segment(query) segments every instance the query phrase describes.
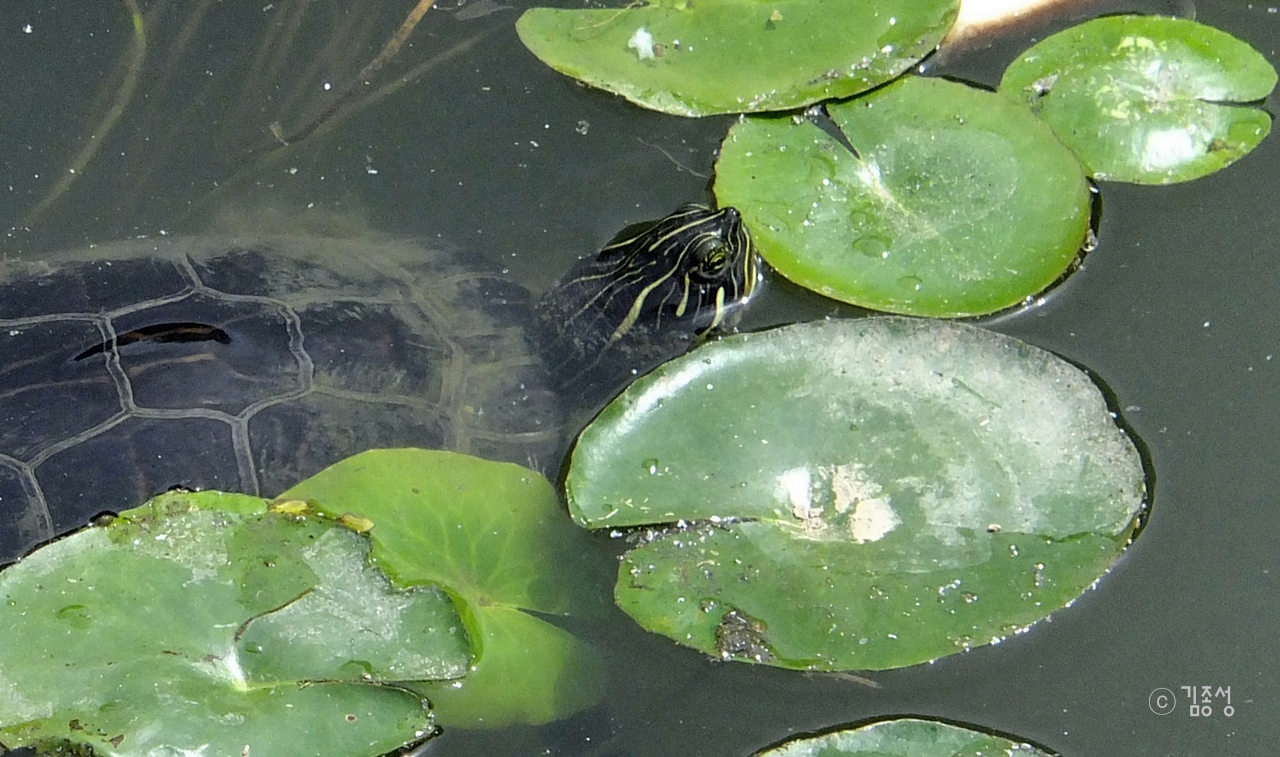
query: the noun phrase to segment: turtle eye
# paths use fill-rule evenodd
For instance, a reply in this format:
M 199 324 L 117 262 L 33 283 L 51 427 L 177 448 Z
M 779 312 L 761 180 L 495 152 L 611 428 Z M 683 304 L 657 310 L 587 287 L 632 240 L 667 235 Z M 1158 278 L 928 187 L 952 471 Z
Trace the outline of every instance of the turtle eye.
M 709 281 L 714 280 L 722 276 L 728 265 L 729 256 L 727 247 L 723 244 L 717 244 L 700 252 L 693 273 L 697 278 Z

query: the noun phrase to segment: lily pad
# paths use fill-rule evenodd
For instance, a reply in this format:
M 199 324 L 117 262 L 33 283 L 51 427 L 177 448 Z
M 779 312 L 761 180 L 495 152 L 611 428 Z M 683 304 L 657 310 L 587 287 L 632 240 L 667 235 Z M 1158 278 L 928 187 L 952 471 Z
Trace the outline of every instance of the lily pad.
M 431 697 L 438 721 L 446 726 L 497 727 L 513 723 L 544 723 L 592 705 L 601 691 L 596 652 L 571 634 L 524 611 L 559 614 L 583 608 L 587 600 L 573 594 L 584 569 L 581 535 L 567 525 L 553 487 L 540 474 L 528 469 L 445 451 L 411 449 L 371 450 L 347 459 L 315 475 L 281 495 L 280 500 L 308 500 L 332 516 L 352 514 L 371 523 L 372 557 L 398 586 L 438 585 L 446 588 L 455 601 L 472 643 L 471 671 L 466 679 L 449 684 L 446 696 Z M 488 695 L 462 696 L 467 688 L 477 688 Z
M 1043 290 L 1067 270 L 1087 235 L 1091 200 L 1082 166 L 1040 119 L 999 95 L 945 80 L 909 77 L 855 100 L 829 106 L 830 115 L 856 154 L 810 121 L 796 118 L 746 118 L 731 127 L 716 167 L 715 193 L 720 203 L 740 209 L 764 258 L 787 279 L 830 297 L 875 310 L 934 317 L 977 316 L 1010 307 Z
M 596 704 L 601 696 L 604 671 L 602 660 L 595 649 L 575 636 L 526 612 L 503 606 L 490 606 L 477 613 L 474 621 L 490 653 L 463 680 L 414 682 L 409 686 L 429 698 L 442 725 L 471 728 L 491 728 L 511 724 L 541 724 L 558 720 Z
M 0 740 L 10 746 L 62 740 L 92 747 L 98 755 L 305 753 L 340 757 L 381 754 L 419 739 L 432 728 L 424 699 L 402 688 L 379 684 L 399 677 L 454 676 L 465 674 L 469 649 L 447 596 L 431 587 L 395 592 L 384 577 L 367 571 L 368 539 L 328 521 L 267 512 L 265 501 L 240 495 L 172 493 L 125 513 L 107 526 L 88 528 L 42 548 L 0 573 Z M 286 634 L 272 621 L 313 596 L 341 597 L 331 618 L 316 612 Z M 361 627 L 361 635 L 350 635 L 353 618 Z M 398 650 L 413 649 L 412 660 Z
M 1005 755 L 1009 757 L 1050 757 L 1050 753 L 1029 744 L 941 722 L 907 718 L 876 722 L 855 728 L 791 740 L 780 746 L 756 753 L 756 757 L 973 757 L 981 755 Z
M 1028 106 L 1046 121 L 1098 179 L 1161 185 L 1198 178 L 1232 164 L 1257 146 L 1270 130 L 1271 117 L 1259 108 L 1232 105 L 1265 99 L 1277 83 L 1277 72 L 1259 52 L 1223 31 L 1188 20 L 1151 16 L 1117 16 L 1093 20 L 1046 38 L 1028 50 L 1006 70 L 1000 86 L 1001 93 Z
M 651 4 L 614 9 L 581 10 L 534 8 L 525 12 L 516 24 L 521 40 L 538 58 L 560 72 L 619 95 L 640 105 L 674 115 L 691 116 L 790 109 L 829 98 L 847 97 L 867 90 L 903 73 L 937 46 L 955 19 L 958 0 L 917 0 L 895 4 L 841 0 L 665 0 Z
M 637 381 L 581 434 L 566 482 L 572 516 L 589 529 L 653 526 L 655 537 L 625 555 L 615 590 L 617 604 L 646 628 L 713 655 L 804 669 L 883 669 L 910 665 L 1004 638 L 1068 604 L 1104 573 L 1132 536 L 1145 496 L 1144 468 L 1133 442 L 1115 423 L 1101 392 L 1085 373 L 1048 352 L 972 325 L 892 317 L 803 324 L 709 343 Z

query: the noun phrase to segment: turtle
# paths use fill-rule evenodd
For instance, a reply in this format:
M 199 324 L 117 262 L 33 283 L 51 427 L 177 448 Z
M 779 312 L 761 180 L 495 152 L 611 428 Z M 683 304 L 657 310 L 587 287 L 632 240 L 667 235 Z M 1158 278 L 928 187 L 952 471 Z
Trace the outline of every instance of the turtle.
M 737 210 L 690 204 L 583 259 L 540 298 L 500 273 L 413 241 L 384 238 L 196 236 L 133 240 L 55 254 L 34 262 L 0 261 L 0 524 L 0 565 L 101 515 L 132 507 L 169 488 L 214 489 L 271 497 L 348 455 L 372 448 L 411 446 L 452 450 L 528 466 L 554 477 L 566 445 L 566 414 L 590 415 L 633 377 L 733 324 L 761 278 L 750 236 Z

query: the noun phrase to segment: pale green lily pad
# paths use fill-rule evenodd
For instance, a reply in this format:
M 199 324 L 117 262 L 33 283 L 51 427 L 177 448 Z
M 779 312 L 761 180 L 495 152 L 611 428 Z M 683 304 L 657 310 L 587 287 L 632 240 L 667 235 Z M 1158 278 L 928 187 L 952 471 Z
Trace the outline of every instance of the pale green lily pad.
M 319 579 L 305 593 L 289 597 L 288 604 L 248 623 L 237 642 L 246 676 L 264 682 L 322 679 L 404 681 L 459 679 L 467 674 L 470 648 L 463 626 L 446 594 L 435 586 L 417 586 L 391 592 L 385 575 L 365 560 L 369 540 L 345 529 L 328 529 L 316 535 L 304 553 L 307 564 Z M 442 657 L 428 640 L 437 635 L 449 640 L 450 654 Z
M 982 755 L 1003 755 L 1007 757 L 1051 757 L 1050 753 L 1032 745 L 946 723 L 908 718 L 877 722 L 859 727 L 791 740 L 780 746 L 756 753 L 756 757 L 978 757 Z
M 567 632 L 524 611 L 559 614 L 582 608 L 583 599 L 572 594 L 584 569 L 582 535 L 568 525 L 553 488 L 540 474 L 520 466 L 498 463 L 446 451 L 397 449 L 368 451 L 338 463 L 283 493 L 280 500 L 308 500 L 330 515 L 354 514 L 372 522 L 373 559 L 398 586 L 439 585 L 451 592 L 472 643 L 472 669 L 467 679 L 450 685 L 446 696 L 432 696 L 437 721 L 447 726 L 498 727 L 513 723 L 544 723 L 594 704 L 601 691 L 596 651 Z M 457 693 L 477 689 L 475 696 Z
M 1272 118 L 1261 109 L 1231 104 L 1258 101 L 1270 94 L 1277 81 L 1276 71 L 1259 52 L 1225 32 L 1189 20 L 1150 16 L 1117 16 L 1093 20 L 1054 35 L 1031 47 L 1005 71 L 1000 92 L 1028 106 L 1046 121 L 1098 179 L 1158 185 L 1194 179 L 1228 166 L 1252 150 L 1269 132 Z
M 524 611 L 498 605 L 486 607 L 475 615 L 475 621 L 490 653 L 466 678 L 455 681 L 414 682 L 411 687 L 429 698 L 441 722 L 448 726 L 471 728 L 490 728 L 517 723 L 538 725 L 560 719 L 596 704 L 602 695 L 603 662 L 595 649 L 571 634 Z
M 844 0 L 696 0 L 668 0 L 638 7 L 581 10 L 534 8 L 525 12 L 516 24 L 521 40 L 539 59 L 561 72 L 649 108 L 676 115 L 689 116 L 791 109 L 825 99 L 853 96 L 898 76 L 935 48 L 955 20 L 958 0 L 922 0 L 893 4 Z
M 0 727 L 0 742 L 13 746 L 60 739 L 91 746 L 100 755 L 291 753 L 346 756 L 380 754 L 420 739 L 433 725 L 425 700 L 406 689 L 379 684 L 402 674 L 456 676 L 465 673 L 469 649 L 447 597 L 435 589 L 394 592 L 385 578 L 367 574 L 367 539 L 315 516 L 300 519 L 266 511 L 264 500 L 213 493 L 171 493 L 126 513 L 108 525 L 86 529 L 40 549 L 0 573 Z M 302 643 L 274 643 L 280 629 L 255 630 L 312 594 L 343 596 L 342 617 L 309 616 L 307 628 L 292 628 L 307 639 Z M 365 623 L 376 617 L 384 637 L 368 648 L 352 643 L 350 617 Z M 260 650 L 245 649 L 241 633 L 269 640 Z M 416 652 L 407 666 L 393 654 L 405 646 Z
M 1066 606 L 1106 571 L 1132 535 L 1145 498 L 1144 465 L 1131 439 L 1115 424 L 1101 392 L 1086 374 L 1048 352 L 970 325 L 892 317 L 804 324 L 712 342 L 640 379 L 581 433 L 566 483 L 572 516 L 590 529 L 655 525 L 667 531 L 624 557 L 615 591 L 616 603 L 644 627 L 714 655 L 806 669 L 882 669 L 910 665 L 1001 639 Z
M 747 118 L 732 126 L 716 166 L 715 193 L 720 204 L 739 208 L 764 258 L 787 279 L 830 297 L 875 310 L 935 317 L 976 316 L 1008 308 L 1045 289 L 1068 269 L 1088 234 L 1090 196 L 1082 166 L 1040 119 L 999 95 L 945 80 L 909 77 L 853 101 L 829 106 L 830 115 L 857 152 L 853 153 L 811 122 L 790 118 Z

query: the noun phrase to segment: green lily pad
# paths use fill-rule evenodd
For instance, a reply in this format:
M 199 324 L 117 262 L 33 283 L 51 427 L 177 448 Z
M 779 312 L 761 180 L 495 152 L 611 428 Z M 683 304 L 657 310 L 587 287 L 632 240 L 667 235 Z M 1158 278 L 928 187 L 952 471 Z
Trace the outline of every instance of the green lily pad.
M 10 746 L 61 740 L 91 746 L 98 755 L 305 753 L 340 757 L 381 754 L 417 740 L 430 731 L 432 721 L 423 698 L 402 688 L 380 684 L 404 675 L 456 677 L 465 673 L 469 649 L 447 596 L 433 588 L 393 591 L 385 578 L 367 570 L 368 539 L 325 520 L 267 512 L 265 500 L 217 494 L 171 493 L 124 514 L 108 525 L 87 529 L 48 545 L 0 573 L 0 740 Z M 332 617 L 311 613 L 306 627 L 276 625 L 274 620 L 315 595 L 339 599 Z M 363 633 L 351 636 L 353 620 Z M 398 650 L 415 650 L 410 660 Z
M 619 95 L 640 105 L 674 115 L 691 116 L 790 109 L 829 98 L 847 97 L 867 90 L 901 74 L 935 48 L 955 20 L 958 0 L 913 0 L 907 3 L 799 0 L 667 0 L 637 7 L 582 10 L 535 8 L 526 11 L 516 24 L 521 40 L 538 58 L 560 72 Z
M 1117 16 L 1093 20 L 1054 35 L 1030 48 L 1006 70 L 999 89 L 1005 96 L 1027 105 L 1046 121 L 1098 179 L 1162 185 L 1195 179 L 1230 165 L 1255 148 L 1270 130 L 1271 117 L 1261 109 L 1230 104 L 1262 100 L 1275 88 L 1277 72 L 1259 52 L 1225 32 L 1189 20 L 1150 16 Z
M 1133 443 L 1114 422 L 1102 394 L 1085 373 L 1047 352 L 971 325 L 893 317 L 802 324 L 710 343 L 638 380 L 581 434 L 566 482 L 571 515 L 586 528 L 656 527 L 659 535 L 625 555 L 615 590 L 617 604 L 646 628 L 713 655 L 804 669 L 883 669 L 919 663 L 1013 634 L 1071 602 L 1105 572 L 1133 534 L 1145 494 L 1143 463 Z
M 497 727 L 513 723 L 541 723 L 568 715 L 595 702 L 601 690 L 594 650 L 562 629 L 523 611 L 559 614 L 582 608 L 584 600 L 572 594 L 584 569 L 581 535 L 567 525 L 553 487 L 540 474 L 512 464 L 498 463 L 446 451 L 395 449 L 367 451 L 338 463 L 283 493 L 280 500 L 309 500 L 333 516 L 350 513 L 372 521 L 373 560 L 399 586 L 440 585 L 452 595 L 472 642 L 472 667 L 467 679 L 448 686 L 448 696 L 432 697 L 437 719 L 443 725 Z M 478 689 L 474 697 L 456 692 Z M 572 687 L 574 696 L 562 695 Z
M 596 650 L 576 637 L 551 624 L 520 610 L 501 606 L 491 606 L 476 614 L 475 621 L 491 654 L 462 680 L 417 682 L 408 685 L 430 699 L 440 721 L 446 725 L 467 728 L 489 728 L 518 723 L 538 725 L 560 719 L 596 704 L 602 695 L 603 662 Z
M 1051 757 L 1048 752 L 1031 745 L 941 722 L 904 718 L 877 722 L 859 727 L 820 735 L 795 739 L 777 747 L 756 753 L 756 757 L 976 757 L 982 755 L 1005 755 L 1009 757 Z
M 732 126 L 716 166 L 715 192 L 719 202 L 740 209 L 764 258 L 786 278 L 824 295 L 870 309 L 935 317 L 975 316 L 1008 308 L 1043 290 L 1067 270 L 1088 233 L 1090 197 L 1083 168 L 1043 122 L 1002 96 L 945 80 L 908 77 L 861 98 L 829 107 L 831 117 L 856 151 L 856 155 L 810 121 L 793 118 L 746 118 Z
M 237 642 L 246 676 L 255 681 L 278 682 L 321 679 L 403 681 L 459 679 L 467 674 L 470 648 L 463 626 L 446 594 L 435 586 L 416 586 L 390 592 L 386 576 L 364 559 L 369 548 L 368 540 L 346 529 L 329 528 L 318 534 L 303 557 L 317 579 L 312 587 L 286 599 L 288 603 L 246 624 Z M 430 636 L 444 636 L 450 654 L 441 657 Z M 283 565 L 277 552 L 273 565 L 262 573 Z M 429 639 L 416 638 L 425 632 Z

